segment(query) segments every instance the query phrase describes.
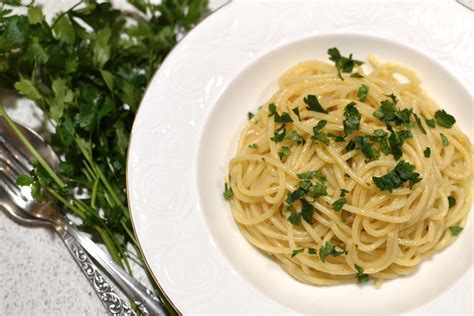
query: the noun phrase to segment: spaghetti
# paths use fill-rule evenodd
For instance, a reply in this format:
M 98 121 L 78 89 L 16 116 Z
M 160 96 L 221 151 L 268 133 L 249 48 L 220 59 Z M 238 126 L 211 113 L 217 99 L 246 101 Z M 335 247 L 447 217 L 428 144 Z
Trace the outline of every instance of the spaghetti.
M 261 107 L 242 132 L 235 157 L 229 163 L 227 198 L 231 201 L 233 215 L 246 239 L 254 246 L 275 259 L 285 271 L 301 282 L 318 285 L 333 285 L 374 279 L 377 287 L 385 280 L 410 273 L 426 258 L 451 244 L 464 226 L 471 205 L 472 147 L 469 140 L 454 123 L 454 118 L 438 107 L 420 87 L 420 80 L 414 72 L 406 67 L 369 58 L 373 70 L 365 76 L 359 62 L 339 55 L 335 66 L 319 61 L 306 61 L 293 66 L 279 80 L 279 90 Z

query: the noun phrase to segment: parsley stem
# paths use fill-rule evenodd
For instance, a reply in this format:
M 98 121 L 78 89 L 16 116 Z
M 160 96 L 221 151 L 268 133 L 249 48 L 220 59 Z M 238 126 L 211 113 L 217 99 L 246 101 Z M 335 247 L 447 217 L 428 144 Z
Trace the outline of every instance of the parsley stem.
M 63 188 L 65 185 L 63 182 L 53 170 L 32 145 L 28 140 L 17 127 L 15 123 L 14 123 L 6 112 L 4 106 L 0 106 L 0 116 L 3 116 L 7 122 L 14 131 L 17 136 L 25 146 L 35 158 L 51 177 L 56 183 L 59 187 Z
M 96 208 L 96 204 L 97 192 L 98 188 L 99 180 L 97 177 L 94 182 L 93 187 L 91 194 L 91 206 L 92 208 Z
M 85 213 L 77 207 L 74 205 L 70 203 L 55 191 L 48 187 L 46 187 L 46 190 L 51 194 L 64 205 L 71 210 L 77 215 L 82 218 L 86 218 L 87 217 Z

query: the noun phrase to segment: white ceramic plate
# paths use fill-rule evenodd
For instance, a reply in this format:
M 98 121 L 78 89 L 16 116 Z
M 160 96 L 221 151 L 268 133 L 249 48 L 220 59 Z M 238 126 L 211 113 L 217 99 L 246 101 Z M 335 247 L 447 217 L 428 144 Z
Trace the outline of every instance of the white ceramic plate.
M 468 58 L 473 45 L 469 11 L 452 0 L 434 4 L 428 2 L 364 1 L 351 2 L 287 1 L 234 1 L 209 17 L 184 38 L 167 58 L 151 83 L 142 103 L 133 128 L 128 161 L 128 193 L 136 233 L 152 272 L 175 305 L 182 313 L 285 313 L 298 312 L 311 314 L 432 312 L 453 313 L 472 313 L 473 281 L 472 277 L 473 231 L 472 214 L 465 230 L 451 247 L 421 265 L 420 269 L 412 275 L 385 283 L 380 291 L 368 286 L 348 285 L 332 287 L 318 287 L 301 284 L 282 271 L 278 265 L 254 249 L 240 233 L 232 217 L 229 205 L 222 199 L 223 179 L 227 172 L 227 164 L 235 150 L 237 138 L 246 121 L 246 112 L 253 111 L 275 91 L 278 77 L 293 64 L 306 59 L 326 59 L 326 48 L 337 46 L 344 53 L 352 52 L 359 59 L 365 59 L 370 52 L 383 60 L 396 61 L 415 69 L 420 75 L 429 94 L 443 107 L 456 116 L 461 127 L 473 140 L 473 98 L 466 87 L 472 83 L 472 61 Z

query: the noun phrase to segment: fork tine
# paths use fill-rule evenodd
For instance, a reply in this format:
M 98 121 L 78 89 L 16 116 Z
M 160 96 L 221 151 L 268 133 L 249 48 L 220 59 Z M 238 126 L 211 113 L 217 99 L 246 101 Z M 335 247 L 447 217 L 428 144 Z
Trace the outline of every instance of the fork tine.
M 12 160 L 16 161 L 17 163 L 27 170 L 31 167 L 28 156 L 25 155 L 25 153 L 18 149 L 13 147 L 12 145 L 7 142 L 6 142 L 4 138 L 0 136 L 0 143 L 2 147 L 4 153 L 13 158 Z
M 3 182 L 6 184 L 3 186 L 3 190 L 10 196 L 10 200 L 12 200 L 17 206 L 21 208 L 25 208 L 29 199 L 19 186 L 17 186 L 14 182 L 13 183 L 9 177 L 1 177 Z
M 24 174 L 28 175 L 30 170 L 26 168 L 15 160 L 10 157 L 6 156 L 8 157 L 4 157 L 0 158 L 1 162 L 0 169 L 3 172 L 8 172 L 16 176 L 21 175 L 19 174 Z

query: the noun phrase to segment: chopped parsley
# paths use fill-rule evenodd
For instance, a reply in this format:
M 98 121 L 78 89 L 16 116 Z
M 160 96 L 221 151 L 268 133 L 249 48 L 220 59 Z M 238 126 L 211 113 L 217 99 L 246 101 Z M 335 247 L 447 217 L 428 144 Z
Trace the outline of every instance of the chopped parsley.
M 296 190 L 289 194 L 286 200 L 286 202 L 291 204 L 292 203 L 304 197 L 305 193 L 305 190 L 301 188 L 297 188 Z
M 399 110 L 396 105 L 397 105 L 398 101 L 395 95 L 393 94 L 387 96 L 391 99 L 381 101 L 381 107 L 372 114 L 380 120 L 388 124 L 394 123 L 395 125 L 399 126 L 403 124 L 410 125 L 410 118 L 412 113 L 412 109 L 407 109 Z
M 271 103 L 269 106 L 269 113 L 270 111 L 269 117 L 274 116 L 274 121 L 277 123 L 289 123 L 294 122 L 289 114 L 290 113 L 284 112 L 282 115 L 278 114 L 275 103 Z
M 226 200 L 228 200 L 233 196 L 233 192 L 231 187 L 226 183 L 225 184 L 225 189 L 223 195 Z
M 258 144 L 254 143 L 249 145 L 248 146 L 248 147 L 254 149 L 258 149 Z
M 318 122 L 316 126 L 313 127 L 313 134 L 312 139 L 321 141 L 322 142 L 327 145 L 329 145 L 330 139 L 329 141 L 329 137 L 327 133 L 321 132 L 321 130 L 327 123 L 327 121 L 326 120 L 322 120 Z
M 289 147 L 285 146 L 282 146 L 278 152 L 278 154 L 280 158 L 280 160 L 291 155 L 291 151 Z
M 357 145 L 368 159 L 375 159 L 379 158 L 379 154 L 375 148 L 368 142 L 367 138 L 362 136 L 358 136 L 357 138 L 356 136 L 355 142 Z
M 362 84 L 359 89 L 358 92 L 358 97 L 359 101 L 364 102 L 365 102 L 369 91 L 369 87 L 367 85 L 363 84 Z
M 391 134 L 388 139 L 390 144 L 391 152 L 395 159 L 395 160 L 399 160 L 402 157 L 403 153 L 401 149 L 403 145 L 405 140 L 409 138 L 412 138 L 412 133 L 408 130 L 404 130 L 396 132 L 393 129 L 390 125 L 387 125 L 387 127 L 391 133 Z
M 301 223 L 301 215 L 299 214 L 294 214 L 290 215 L 287 219 L 294 225 L 297 225 Z
M 431 156 L 431 149 L 429 147 L 426 147 L 425 151 L 424 149 L 424 155 L 427 159 L 428 158 Z
M 363 77 L 360 73 L 356 72 L 355 72 L 351 74 L 350 77 L 357 78 L 363 78 Z
M 327 189 L 326 185 L 320 183 L 316 183 L 311 186 L 308 191 L 308 196 L 309 196 L 315 199 L 327 195 Z
M 286 131 L 285 124 L 283 124 L 278 128 L 277 128 L 274 134 L 275 135 L 271 137 L 271 140 L 275 142 L 281 142 L 284 140 L 286 133 Z
M 380 177 L 371 177 L 377 187 L 381 190 L 388 190 L 390 193 L 394 189 L 401 187 L 404 183 L 408 181 L 411 188 L 415 184 L 421 181 L 421 178 L 419 178 L 419 173 L 413 172 L 414 166 L 404 161 L 399 161 L 393 170 L 386 174 Z
M 435 112 L 435 115 L 436 123 L 441 126 L 446 128 L 450 128 L 454 125 L 456 121 L 454 117 L 446 112 L 445 110 L 439 110 Z
M 463 229 L 462 227 L 456 226 L 451 226 L 450 228 L 449 226 L 450 233 L 451 231 L 452 236 L 458 236 L 459 234 Z
M 355 106 L 356 104 L 355 102 L 351 102 L 345 106 L 344 115 L 345 118 L 343 122 L 345 135 L 349 135 L 355 131 L 360 130 L 360 124 L 361 116 L 359 112 Z
M 451 208 L 455 206 L 456 204 L 456 199 L 454 197 L 450 196 L 448 198 L 448 202 L 449 208 Z
M 444 147 L 447 147 L 449 145 L 449 141 L 447 137 L 442 133 L 440 133 L 441 140 Z
M 368 136 L 370 140 L 379 143 L 380 147 L 380 148 L 385 155 L 388 155 L 390 152 L 390 148 L 387 140 L 387 136 L 388 134 L 382 129 L 376 129 L 373 134 Z
M 305 144 L 306 142 L 304 138 L 295 131 L 292 131 L 286 135 L 284 139 L 287 140 L 295 141 L 298 144 Z
M 309 110 L 327 114 L 328 113 L 321 105 L 318 100 L 318 98 L 314 95 L 308 95 L 302 100 L 308 105 L 307 109 Z
M 317 249 L 309 247 L 308 250 L 308 254 L 316 255 L 317 253 Z
M 434 119 L 425 119 L 426 124 L 430 127 L 433 128 L 437 127 L 436 126 L 435 121 Z
M 296 114 L 300 122 L 301 120 L 299 108 L 298 106 L 292 109 L 292 112 Z
M 357 276 L 359 284 L 360 283 L 365 283 L 369 281 L 369 275 L 364 273 L 364 269 L 356 264 L 354 265 L 357 272 Z
M 327 181 L 326 180 L 326 178 L 322 172 L 318 171 L 308 171 L 303 173 L 297 174 L 297 177 L 300 179 L 305 179 L 310 180 L 314 178 L 316 178 L 321 182 Z
M 248 120 L 250 120 L 255 116 L 252 112 L 248 112 L 247 116 L 248 114 Z
M 352 140 L 350 141 L 349 141 L 345 148 L 346 152 L 350 151 L 354 149 L 355 149 L 356 143 Z
M 344 189 L 341 189 L 340 192 L 340 197 L 345 197 L 346 193 L 349 193 L 349 191 Z
M 332 242 L 326 241 L 324 245 L 320 248 L 319 252 L 319 256 L 321 260 L 321 262 L 325 263 L 326 257 L 331 256 L 335 256 L 333 257 L 339 256 L 345 253 L 346 253 L 345 246 L 346 245 L 342 245 L 336 246 L 331 243 Z
M 413 114 L 414 116 L 417 124 L 422 133 L 426 135 L 427 133 L 425 129 L 422 125 L 420 118 L 414 113 Z
M 304 252 L 304 248 L 299 249 L 293 250 L 291 257 L 292 258 L 296 256 L 297 254 L 302 253 Z
M 364 62 L 358 60 L 352 59 L 352 54 L 349 55 L 349 57 L 345 57 L 341 55 L 338 49 L 334 47 L 335 48 L 329 48 L 327 52 L 329 56 L 329 59 L 334 62 L 337 69 L 339 78 L 342 80 L 344 80 L 342 73 L 351 73 L 353 70 L 354 66 L 362 65 L 363 63 Z
M 300 214 L 305 221 L 312 224 L 313 216 L 315 208 L 311 203 L 304 199 L 301 199 L 302 207 Z
M 332 209 L 335 211 L 341 211 L 341 210 L 343 206 L 346 202 L 346 201 L 345 197 L 341 197 L 332 204 Z

